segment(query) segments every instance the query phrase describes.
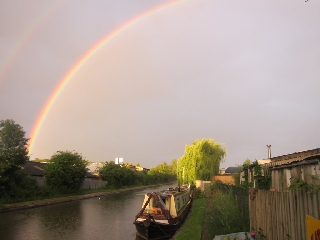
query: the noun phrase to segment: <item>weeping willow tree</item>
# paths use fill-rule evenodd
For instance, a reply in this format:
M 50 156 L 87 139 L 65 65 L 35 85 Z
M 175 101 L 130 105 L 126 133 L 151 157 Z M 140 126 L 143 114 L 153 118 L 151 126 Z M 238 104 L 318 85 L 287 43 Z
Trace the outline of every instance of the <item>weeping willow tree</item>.
M 203 139 L 201 140 L 196 140 L 190 145 L 186 146 L 184 155 L 178 160 L 177 165 L 177 176 L 179 183 L 195 183 L 196 180 L 211 180 L 213 176 L 219 173 L 220 164 L 223 160 L 226 155 L 226 148 L 224 145 L 214 141 L 213 139 Z

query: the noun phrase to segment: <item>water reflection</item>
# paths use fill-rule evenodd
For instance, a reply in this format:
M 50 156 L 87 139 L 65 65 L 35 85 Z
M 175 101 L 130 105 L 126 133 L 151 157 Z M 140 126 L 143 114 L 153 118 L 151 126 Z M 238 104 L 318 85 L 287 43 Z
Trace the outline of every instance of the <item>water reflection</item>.
M 63 236 L 67 234 L 70 235 L 80 227 L 82 217 L 81 210 L 81 201 L 71 202 L 57 205 L 53 205 L 49 207 L 41 208 L 39 209 L 38 216 L 39 220 L 44 227 L 51 232 L 54 232 L 56 237 Z
M 0 213 L 0 240 L 44 240 L 58 240 L 62 239 L 66 240 L 81 239 L 85 240 L 88 239 L 128 240 L 132 239 L 141 240 L 137 237 L 135 227 L 133 223 L 135 215 L 141 210 L 143 198 L 146 192 L 156 191 L 170 187 L 174 187 L 175 185 L 166 185 L 158 187 L 132 191 L 100 197 L 77 201 L 17 211 Z

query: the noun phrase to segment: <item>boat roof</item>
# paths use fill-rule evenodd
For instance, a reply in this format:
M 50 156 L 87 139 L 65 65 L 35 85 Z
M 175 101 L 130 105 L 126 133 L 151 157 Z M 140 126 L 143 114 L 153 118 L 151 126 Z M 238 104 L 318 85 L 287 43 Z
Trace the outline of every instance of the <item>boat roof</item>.
M 163 199 L 169 198 L 172 196 L 169 194 L 162 194 L 161 192 L 160 197 Z

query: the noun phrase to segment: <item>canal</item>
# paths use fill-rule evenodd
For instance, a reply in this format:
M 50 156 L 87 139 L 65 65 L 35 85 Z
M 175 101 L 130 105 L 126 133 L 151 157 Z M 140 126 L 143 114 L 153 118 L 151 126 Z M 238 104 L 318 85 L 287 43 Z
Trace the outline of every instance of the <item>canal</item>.
M 137 190 L 82 200 L 22 210 L 0 213 L 0 240 L 52 240 L 59 239 L 67 240 L 84 239 L 132 240 L 136 239 L 136 231 L 133 222 L 135 216 L 141 208 L 145 193 L 148 192 L 161 190 L 176 186 L 176 184 L 171 184 Z

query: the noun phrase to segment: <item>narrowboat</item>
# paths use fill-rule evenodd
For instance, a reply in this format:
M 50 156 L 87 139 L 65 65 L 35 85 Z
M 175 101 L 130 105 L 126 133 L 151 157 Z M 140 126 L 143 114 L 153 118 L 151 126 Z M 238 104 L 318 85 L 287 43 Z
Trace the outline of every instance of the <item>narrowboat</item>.
M 181 225 L 190 211 L 192 200 L 192 195 L 189 187 L 178 187 L 174 189 L 172 188 L 158 192 L 153 192 L 145 194 L 144 200 L 142 206 L 142 208 L 136 216 L 134 223 L 136 227 L 137 234 L 140 238 L 147 239 L 167 239 L 173 236 L 176 231 Z

